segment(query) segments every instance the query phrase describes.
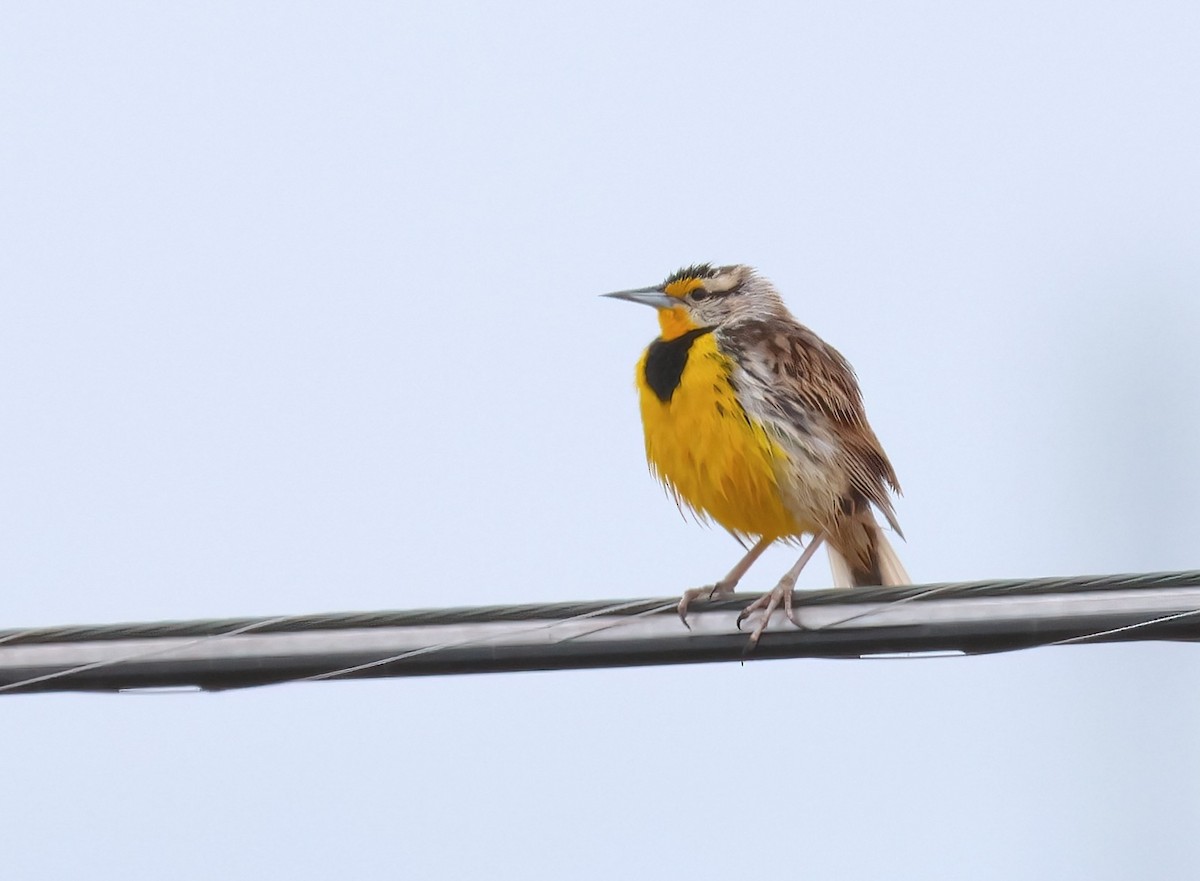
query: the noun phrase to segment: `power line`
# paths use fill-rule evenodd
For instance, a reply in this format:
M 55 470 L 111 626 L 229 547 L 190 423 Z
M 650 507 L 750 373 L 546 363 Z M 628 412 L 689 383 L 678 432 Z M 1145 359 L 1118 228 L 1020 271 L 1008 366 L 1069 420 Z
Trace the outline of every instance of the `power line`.
M 755 651 L 746 656 L 747 636 L 734 626 L 738 613 L 757 597 L 748 595 L 695 606 L 685 629 L 674 612 L 675 599 L 548 604 L 27 629 L 0 631 L 0 693 L 125 690 L 182 686 L 217 690 L 295 681 L 649 665 L 783 658 L 855 658 L 919 653 L 977 654 L 1052 645 L 1147 640 L 1200 641 L 1200 571 L 1113 576 L 953 583 L 894 588 L 866 588 L 799 592 L 795 603 L 801 629 L 781 619 L 774 622 Z

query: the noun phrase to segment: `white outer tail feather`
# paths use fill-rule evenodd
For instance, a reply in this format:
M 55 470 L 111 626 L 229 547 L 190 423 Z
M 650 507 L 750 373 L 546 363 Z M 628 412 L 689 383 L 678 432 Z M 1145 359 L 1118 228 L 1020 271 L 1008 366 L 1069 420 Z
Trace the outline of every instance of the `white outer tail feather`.
M 894 549 L 881 528 L 874 523 L 877 543 L 876 549 L 883 586 L 895 586 L 908 585 L 912 583 L 904 567 Z M 850 566 L 843 555 L 826 542 L 827 550 L 835 588 L 854 587 Z

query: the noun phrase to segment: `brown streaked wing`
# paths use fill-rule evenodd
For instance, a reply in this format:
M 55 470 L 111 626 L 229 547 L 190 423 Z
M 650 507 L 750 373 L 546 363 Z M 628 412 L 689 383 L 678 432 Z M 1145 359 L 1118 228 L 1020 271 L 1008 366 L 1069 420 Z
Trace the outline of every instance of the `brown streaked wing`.
M 861 395 L 853 369 L 844 356 L 807 327 L 778 317 L 769 321 L 746 322 L 724 330 L 721 335 L 736 352 L 744 355 L 739 359 L 745 369 L 752 364 L 763 364 L 770 371 L 769 384 L 779 411 L 802 430 L 804 422 L 819 413 L 827 417 L 829 426 L 841 440 L 842 462 L 852 486 L 881 511 L 895 531 L 902 536 L 888 491 L 900 492 L 898 479 L 866 417 Z

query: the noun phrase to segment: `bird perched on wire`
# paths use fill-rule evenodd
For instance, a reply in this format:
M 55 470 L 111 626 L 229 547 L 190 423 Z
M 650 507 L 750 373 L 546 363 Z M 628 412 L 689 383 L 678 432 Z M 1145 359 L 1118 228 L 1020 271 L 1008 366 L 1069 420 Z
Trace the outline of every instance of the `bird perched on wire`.
M 658 285 L 604 295 L 656 308 L 662 334 L 646 349 L 635 370 L 649 466 L 676 497 L 704 519 L 714 520 L 750 548 L 742 559 L 716 585 L 685 591 L 677 608 L 683 620 L 693 599 L 728 596 L 753 563 L 772 543 L 813 537 L 796 563 L 771 590 L 742 612 L 737 624 L 761 608 L 765 613 L 751 635 L 750 648 L 756 645 L 775 610 L 782 605 L 789 620 L 798 625 L 791 606 L 797 576 L 819 546 L 826 543 L 836 586 L 909 584 L 908 576 L 871 511 L 875 507 L 900 535 L 889 492 L 900 493 L 896 475 L 866 418 L 855 374 L 843 355 L 793 318 L 772 284 L 749 267 L 701 264 L 680 270 Z

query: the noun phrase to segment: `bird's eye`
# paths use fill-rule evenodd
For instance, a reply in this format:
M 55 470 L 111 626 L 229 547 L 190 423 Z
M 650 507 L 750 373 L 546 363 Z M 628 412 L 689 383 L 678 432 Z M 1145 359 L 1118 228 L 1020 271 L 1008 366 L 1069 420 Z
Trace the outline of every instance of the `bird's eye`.
M 690 297 L 695 301 L 703 300 L 708 298 L 713 294 L 700 286 L 691 292 Z

